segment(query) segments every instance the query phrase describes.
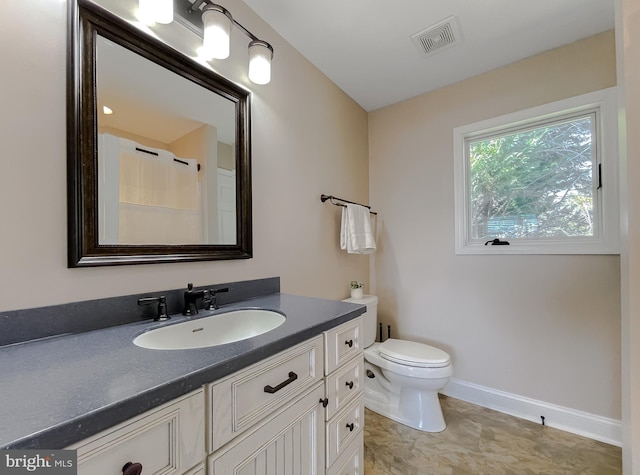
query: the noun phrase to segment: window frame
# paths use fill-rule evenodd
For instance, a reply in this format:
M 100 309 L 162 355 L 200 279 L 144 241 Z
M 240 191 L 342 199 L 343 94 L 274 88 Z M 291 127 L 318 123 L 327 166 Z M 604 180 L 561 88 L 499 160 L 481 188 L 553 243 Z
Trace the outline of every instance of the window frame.
M 619 185 L 617 146 L 617 103 L 616 88 L 612 87 L 493 118 L 454 128 L 453 132 L 455 215 L 455 254 L 620 254 Z M 593 186 L 595 228 L 593 237 L 577 237 L 558 239 L 549 238 L 539 239 L 509 239 L 510 245 L 494 246 L 471 240 L 470 165 L 467 142 L 484 138 L 520 132 L 549 123 L 573 118 L 591 113 L 595 113 L 594 127 L 596 144 L 594 162 Z M 595 186 L 601 176 L 602 188 Z

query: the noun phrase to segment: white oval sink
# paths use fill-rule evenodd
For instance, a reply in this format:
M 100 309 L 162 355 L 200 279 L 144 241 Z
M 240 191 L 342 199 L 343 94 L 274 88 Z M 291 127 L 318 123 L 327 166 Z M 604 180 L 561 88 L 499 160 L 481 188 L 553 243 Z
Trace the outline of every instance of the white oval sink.
M 246 309 L 244 310 L 236 310 L 167 326 L 146 332 L 136 337 L 132 342 L 137 346 L 150 349 L 168 350 L 202 348 L 230 343 L 250 338 L 265 333 L 278 327 L 284 323 L 286 317 L 275 311 L 255 309 Z

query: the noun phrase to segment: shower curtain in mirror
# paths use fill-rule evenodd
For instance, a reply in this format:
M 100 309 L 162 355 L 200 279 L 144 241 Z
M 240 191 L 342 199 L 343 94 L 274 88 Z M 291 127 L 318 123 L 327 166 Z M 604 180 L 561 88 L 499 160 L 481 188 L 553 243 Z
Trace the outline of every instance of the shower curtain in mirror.
M 100 134 L 99 145 L 99 172 L 100 230 L 101 244 L 199 244 L 203 242 L 203 220 L 202 205 L 196 160 L 176 157 L 169 151 L 143 146 L 133 141 L 108 134 Z

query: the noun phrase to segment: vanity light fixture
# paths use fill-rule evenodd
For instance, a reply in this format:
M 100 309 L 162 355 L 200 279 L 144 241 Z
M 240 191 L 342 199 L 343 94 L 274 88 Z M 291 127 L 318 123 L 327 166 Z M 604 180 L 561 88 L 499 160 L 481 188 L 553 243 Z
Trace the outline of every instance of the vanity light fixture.
M 233 25 L 241 31 L 251 40 L 248 46 L 249 60 L 249 66 L 248 77 L 253 83 L 263 85 L 269 83 L 271 78 L 271 63 L 273 55 L 273 49 L 270 44 L 258 38 L 232 17 L 231 13 L 225 8 L 217 4 L 211 3 L 207 0 L 183 0 L 189 2 L 190 6 L 184 17 L 187 21 L 197 27 L 202 26 L 203 45 L 202 49 L 205 57 L 209 59 L 226 59 L 230 53 L 230 35 Z M 183 13 L 178 16 L 183 18 Z
M 253 82 L 260 85 L 269 84 L 271 77 L 271 61 L 273 53 L 272 47 L 267 43 L 260 40 L 252 40 L 249 44 L 249 66 L 248 77 Z
M 139 17 L 148 23 L 170 24 L 173 20 L 173 0 L 139 0 Z
M 230 34 L 233 23 L 233 19 L 228 11 L 220 6 L 211 4 L 203 12 L 202 16 L 203 26 L 203 48 L 206 56 L 213 59 L 225 59 L 229 57 L 230 49 Z

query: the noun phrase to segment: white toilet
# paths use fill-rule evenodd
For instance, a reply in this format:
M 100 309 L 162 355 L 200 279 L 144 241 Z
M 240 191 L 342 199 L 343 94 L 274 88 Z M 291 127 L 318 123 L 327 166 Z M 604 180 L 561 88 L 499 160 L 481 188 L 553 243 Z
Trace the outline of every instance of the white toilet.
M 367 305 L 367 312 L 363 314 L 364 328 L 365 387 L 364 392 L 365 406 L 374 412 L 416 429 L 428 432 L 442 432 L 446 426 L 437 394 L 448 382 L 452 374 L 452 367 L 449 355 L 440 349 L 416 342 L 394 339 L 388 339 L 381 343 L 375 342 L 377 329 L 377 297 L 365 295 L 362 299 L 348 299 L 344 301 Z

